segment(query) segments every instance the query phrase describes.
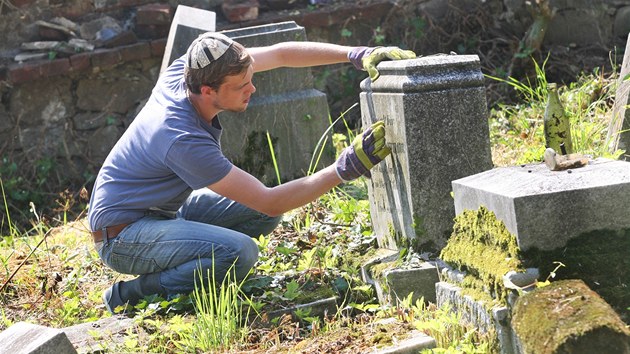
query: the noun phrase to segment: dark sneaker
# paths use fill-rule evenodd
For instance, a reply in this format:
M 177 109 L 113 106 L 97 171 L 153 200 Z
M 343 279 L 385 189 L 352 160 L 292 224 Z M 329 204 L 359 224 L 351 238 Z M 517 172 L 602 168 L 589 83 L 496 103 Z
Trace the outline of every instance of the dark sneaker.
M 122 282 L 123 281 L 115 283 L 110 287 L 105 290 L 102 295 L 102 299 L 108 311 L 112 314 L 116 314 L 115 310 L 117 307 L 125 305 L 126 302 L 123 301 L 120 296 L 120 291 L 119 287 Z

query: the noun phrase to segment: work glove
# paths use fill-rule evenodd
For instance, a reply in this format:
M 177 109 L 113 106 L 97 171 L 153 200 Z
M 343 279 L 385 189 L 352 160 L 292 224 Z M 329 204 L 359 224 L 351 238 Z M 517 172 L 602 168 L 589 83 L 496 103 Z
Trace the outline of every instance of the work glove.
M 353 65 L 358 69 L 367 71 L 372 81 L 375 81 L 380 75 L 376 67 L 378 63 L 384 60 L 393 60 L 412 59 L 417 57 L 413 51 L 409 50 L 403 50 L 397 47 L 357 47 L 348 52 L 348 58 Z
M 391 149 L 386 146 L 385 137 L 385 127 L 383 121 L 378 121 L 372 125 L 361 134 L 355 137 L 351 145 L 345 148 L 340 155 L 335 164 L 336 171 L 339 178 L 345 182 L 353 180 L 362 176 L 371 177 L 370 169 L 381 161 L 391 153 Z

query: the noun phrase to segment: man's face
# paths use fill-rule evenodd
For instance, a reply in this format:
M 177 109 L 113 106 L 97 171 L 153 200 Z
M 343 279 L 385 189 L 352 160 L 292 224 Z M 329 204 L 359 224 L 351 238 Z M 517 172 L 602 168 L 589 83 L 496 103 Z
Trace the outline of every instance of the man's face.
M 246 110 L 252 94 L 256 91 L 256 89 L 252 82 L 253 72 L 251 64 L 244 72 L 236 75 L 228 76 L 215 93 L 213 103 L 214 107 L 220 110 L 224 111 L 241 112 Z

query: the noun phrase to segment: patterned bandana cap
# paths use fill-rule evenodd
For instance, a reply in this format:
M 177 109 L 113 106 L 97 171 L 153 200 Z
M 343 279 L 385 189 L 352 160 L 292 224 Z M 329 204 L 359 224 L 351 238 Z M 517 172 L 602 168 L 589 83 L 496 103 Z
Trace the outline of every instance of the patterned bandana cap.
M 201 69 L 205 67 L 221 57 L 233 43 L 233 40 L 223 34 L 214 32 L 206 32 L 193 41 L 189 47 L 187 53 L 187 67 L 194 69 Z

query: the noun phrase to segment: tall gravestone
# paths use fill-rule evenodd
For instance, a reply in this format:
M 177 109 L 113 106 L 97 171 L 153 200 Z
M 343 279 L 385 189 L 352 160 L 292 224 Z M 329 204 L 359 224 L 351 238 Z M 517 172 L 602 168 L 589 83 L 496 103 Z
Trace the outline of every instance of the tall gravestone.
M 626 151 L 622 159 L 628 160 L 627 156 L 630 156 L 630 111 L 629 107 L 630 103 L 630 79 L 628 79 L 630 74 L 630 37 L 629 35 L 626 47 L 623 61 L 617 87 L 615 100 L 611 119 L 608 130 L 607 140 L 609 143 L 609 150 L 612 152 L 621 149 Z
M 377 120 L 385 120 L 387 142 L 392 148 L 392 155 L 373 169 L 372 177 L 368 185 L 373 226 L 381 247 L 393 249 L 410 246 L 417 250 L 442 249 L 451 233 L 455 214 L 451 192 L 451 180 L 478 173 L 492 168 L 484 82 L 478 57 L 471 55 L 437 55 L 410 60 L 381 62 L 378 67 L 381 76 L 374 83 L 367 79 L 361 83 L 362 92 L 360 96 L 362 120 L 365 127 Z
M 314 161 L 313 156 L 320 156 L 318 167 L 322 167 L 332 162 L 332 154 L 330 148 L 320 155 L 316 148 L 320 139 L 326 133 L 329 123 L 329 113 L 326 95 L 315 89 L 312 74 L 310 68 L 281 68 L 254 74 L 253 81 L 258 91 L 252 95 L 247 111 L 238 113 L 223 112 L 218 115 L 224 130 L 222 137 L 222 148 L 226 156 L 238 166 L 259 178 L 267 184 L 277 183 L 277 179 L 270 146 L 271 142 L 281 180 L 285 181 L 306 175 Z M 195 9 L 180 5 L 177 9 L 169 35 L 162 65 L 162 71 L 174 60 L 185 53 L 190 43 L 202 33 L 214 30 L 215 14 L 209 11 Z M 265 46 L 287 41 L 306 41 L 306 33 L 304 28 L 292 21 L 225 31 L 223 33 L 246 47 Z
M 175 59 L 186 53 L 188 47 L 193 40 L 203 33 L 216 30 L 216 13 L 205 10 L 182 5 L 178 5 L 170 27 L 162 63 L 160 73 L 164 71 Z

